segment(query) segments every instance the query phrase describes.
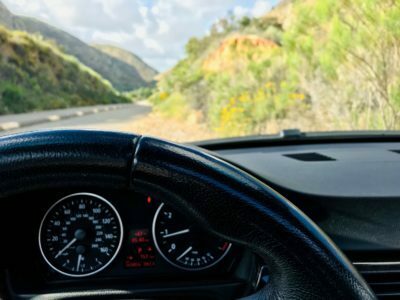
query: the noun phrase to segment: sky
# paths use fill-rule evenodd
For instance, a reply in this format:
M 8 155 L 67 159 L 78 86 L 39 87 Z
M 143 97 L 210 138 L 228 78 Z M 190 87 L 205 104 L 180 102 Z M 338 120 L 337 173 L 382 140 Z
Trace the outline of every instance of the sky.
M 161 72 L 170 68 L 180 59 L 184 56 L 184 47 L 189 38 L 193 36 L 201 37 L 207 33 L 213 23 L 230 13 L 238 17 L 247 15 L 256 17 L 262 15 L 273 7 L 279 0 L 140 0 L 3 0 L 3 2 L 13 13 L 37 18 L 43 21 L 66 31 L 90 44 L 96 43 L 113 45 L 121 47 L 138 55 L 146 62 Z

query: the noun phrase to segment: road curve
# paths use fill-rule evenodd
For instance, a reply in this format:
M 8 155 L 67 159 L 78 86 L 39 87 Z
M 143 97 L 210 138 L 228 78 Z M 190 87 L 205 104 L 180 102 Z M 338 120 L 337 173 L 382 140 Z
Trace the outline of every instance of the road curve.
M 118 131 L 126 125 L 140 117 L 147 115 L 151 111 L 151 107 L 147 105 L 135 104 L 124 104 L 122 105 L 113 105 L 73 108 L 61 110 L 55 110 L 23 114 L 0 116 L 0 135 L 4 135 L 21 132 L 48 129 L 88 129 L 109 130 Z

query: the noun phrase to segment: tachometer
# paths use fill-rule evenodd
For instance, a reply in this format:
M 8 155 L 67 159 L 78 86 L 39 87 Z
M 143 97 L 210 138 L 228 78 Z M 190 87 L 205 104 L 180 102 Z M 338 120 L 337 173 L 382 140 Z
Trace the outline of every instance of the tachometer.
M 113 260 L 116 256 L 121 246 L 122 241 L 123 229 L 121 219 L 117 211 L 111 203 L 98 195 L 86 193 L 79 193 L 67 196 L 58 201 L 48 210 L 43 219 L 39 231 L 39 242 L 40 250 L 45 260 L 52 269 L 66 276 L 81 277 L 92 275 L 106 268 Z
M 153 236 L 156 247 L 161 255 L 171 264 L 179 268 L 192 271 L 203 270 L 213 266 L 223 259 L 231 247 L 231 244 L 218 238 L 211 236 L 203 231 L 198 229 L 181 215 L 164 204 L 161 204 L 156 212 L 153 222 Z

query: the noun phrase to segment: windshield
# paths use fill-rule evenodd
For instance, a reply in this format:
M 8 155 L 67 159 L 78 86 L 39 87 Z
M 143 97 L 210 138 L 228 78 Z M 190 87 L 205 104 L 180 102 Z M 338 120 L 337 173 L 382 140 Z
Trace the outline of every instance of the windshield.
M 241 136 L 271 134 L 294 128 L 306 131 L 393 130 L 399 129 L 400 95 L 400 2 L 391 0 L 251 0 L 223 1 L 193 0 L 188 1 L 140 0 L 3 0 L 0 7 L 0 134 L 55 128 L 76 128 L 124 131 L 154 136 L 181 142 Z

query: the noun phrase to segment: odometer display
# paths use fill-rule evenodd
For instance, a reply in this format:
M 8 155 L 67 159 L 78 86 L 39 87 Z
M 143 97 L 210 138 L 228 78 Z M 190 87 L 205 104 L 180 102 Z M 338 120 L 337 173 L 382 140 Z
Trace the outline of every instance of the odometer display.
M 211 267 L 217 264 L 229 251 L 231 244 L 208 234 L 198 228 L 180 214 L 163 204 L 161 204 L 156 213 L 153 222 L 153 234 L 155 245 L 162 256 L 171 264 L 179 268 L 192 271 L 203 270 Z
M 40 250 L 45 260 L 52 269 L 66 276 L 81 277 L 92 275 L 104 269 L 112 262 L 121 247 L 123 230 L 120 216 L 112 204 L 105 199 L 95 194 L 82 193 L 67 196 L 55 203 L 47 212 L 42 221 L 39 232 L 39 242 Z

